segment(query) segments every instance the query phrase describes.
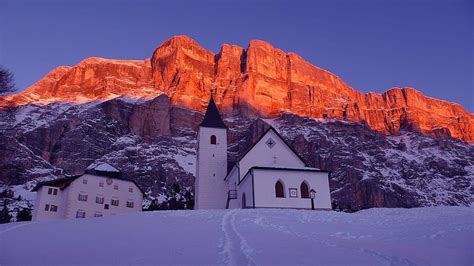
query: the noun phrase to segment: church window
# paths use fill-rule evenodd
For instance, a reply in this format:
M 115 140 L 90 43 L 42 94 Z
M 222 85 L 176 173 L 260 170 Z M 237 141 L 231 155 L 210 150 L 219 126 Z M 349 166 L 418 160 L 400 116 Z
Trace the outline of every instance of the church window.
M 211 135 L 210 140 L 210 144 L 216 145 L 217 141 L 217 139 L 215 135 Z
M 57 212 L 58 208 L 56 205 L 51 205 L 50 211 L 53 212 Z
M 266 141 L 266 145 L 270 148 L 273 148 L 275 146 L 276 142 L 271 138 L 270 138 Z
M 134 208 L 134 202 L 132 201 L 127 201 L 126 203 L 126 207 L 129 208 Z
M 49 211 L 50 207 L 49 203 L 48 205 L 47 203 L 45 206 L 45 211 Z
M 306 182 L 304 180 L 301 184 L 300 188 L 301 194 L 301 198 L 310 198 L 309 195 L 309 188 Z
M 103 216 L 101 212 L 95 212 L 94 217 L 102 217 Z
M 281 181 L 277 181 L 275 185 L 275 194 L 277 198 L 283 198 L 285 197 L 284 193 L 284 189 L 283 184 Z

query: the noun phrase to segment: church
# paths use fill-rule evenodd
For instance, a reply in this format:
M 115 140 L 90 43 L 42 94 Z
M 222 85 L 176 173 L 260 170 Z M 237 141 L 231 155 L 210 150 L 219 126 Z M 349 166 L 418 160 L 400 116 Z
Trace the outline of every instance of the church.
M 195 209 L 224 209 L 247 208 L 279 208 L 331 210 L 331 203 L 329 185 L 330 172 L 310 167 L 305 162 L 274 128 L 270 127 L 234 165 L 228 171 L 227 136 L 227 127 L 223 122 L 216 104 L 211 96 L 204 118 L 199 127 L 198 134 L 195 192 Z

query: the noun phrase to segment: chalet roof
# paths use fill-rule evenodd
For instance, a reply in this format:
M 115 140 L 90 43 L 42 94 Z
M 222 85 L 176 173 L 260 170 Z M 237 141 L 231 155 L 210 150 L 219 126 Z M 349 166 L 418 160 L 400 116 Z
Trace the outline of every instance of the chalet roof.
M 93 168 L 87 168 L 85 173 L 78 175 L 62 177 L 57 179 L 40 182 L 31 190 L 36 192 L 40 187 L 45 186 L 59 187 L 62 190 L 66 188 L 75 180 L 83 175 L 88 174 L 99 176 L 107 177 L 131 182 L 135 184 L 143 195 L 145 195 L 145 193 L 135 180 L 129 178 L 115 168 L 107 164 L 101 164 Z
M 227 129 L 227 127 L 224 123 L 221 117 L 218 109 L 215 103 L 212 95 L 211 95 L 205 115 L 203 119 L 203 120 L 199 126 L 203 127 L 216 128 L 223 128 Z

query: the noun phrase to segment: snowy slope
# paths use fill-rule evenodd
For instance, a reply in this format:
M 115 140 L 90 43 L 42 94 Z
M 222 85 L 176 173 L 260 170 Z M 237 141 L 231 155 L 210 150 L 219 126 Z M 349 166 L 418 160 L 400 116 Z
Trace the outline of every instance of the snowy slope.
M 176 264 L 273 265 L 277 264 L 288 265 L 304 264 L 309 265 L 323 264 L 354 265 L 472 265 L 474 261 L 472 250 L 474 242 L 474 208 L 462 207 L 432 207 L 408 209 L 369 209 L 355 213 L 285 210 L 259 210 L 171 211 L 151 212 L 111 217 L 45 222 L 25 222 L 0 225 L 0 264 L 90 264 Z

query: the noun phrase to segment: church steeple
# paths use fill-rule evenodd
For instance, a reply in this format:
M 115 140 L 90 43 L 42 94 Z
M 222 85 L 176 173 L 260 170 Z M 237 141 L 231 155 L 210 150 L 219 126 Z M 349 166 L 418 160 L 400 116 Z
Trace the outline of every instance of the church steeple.
M 226 128 L 227 130 L 227 127 L 222 120 L 218 109 L 214 101 L 213 96 L 211 93 L 211 97 L 208 104 L 207 110 L 205 114 L 204 118 L 200 125 L 201 127 L 218 128 Z

